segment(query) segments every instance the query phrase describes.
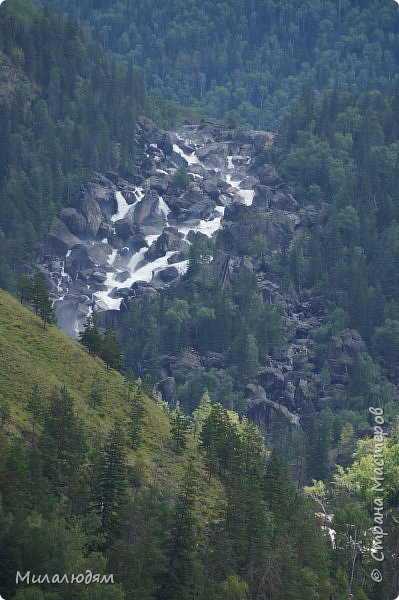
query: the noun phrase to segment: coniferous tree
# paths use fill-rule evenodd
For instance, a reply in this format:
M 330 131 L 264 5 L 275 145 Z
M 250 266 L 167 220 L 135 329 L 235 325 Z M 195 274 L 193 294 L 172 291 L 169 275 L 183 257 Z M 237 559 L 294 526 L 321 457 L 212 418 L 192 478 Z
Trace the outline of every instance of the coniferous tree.
M 202 396 L 199 404 L 197 408 L 193 411 L 194 433 L 197 437 L 201 432 L 203 424 L 209 415 L 211 411 L 211 400 L 209 395 L 208 390 L 205 390 Z
M 187 443 L 188 425 L 188 421 L 186 416 L 183 412 L 178 402 L 175 409 L 170 415 L 171 427 L 171 431 L 173 446 L 177 453 L 181 453 L 186 447 Z
M 42 394 L 40 390 L 39 386 L 36 382 L 32 387 L 32 390 L 28 398 L 27 404 L 27 408 L 31 415 L 32 423 L 32 432 L 33 438 L 35 435 L 35 429 L 37 424 L 41 422 L 44 412 Z
M 136 388 L 133 393 L 130 403 L 131 409 L 130 413 L 131 417 L 130 426 L 130 436 L 131 444 L 133 449 L 137 449 L 140 445 L 142 440 L 143 420 L 146 413 L 144 399 L 144 395 L 140 386 L 136 386 Z
M 110 367 L 111 368 L 117 370 L 121 369 L 122 361 L 122 354 L 121 350 L 120 345 L 113 331 L 109 328 L 107 328 L 103 337 L 101 341 L 101 348 L 100 355 L 106 364 L 108 371 Z
M 43 320 L 43 327 L 45 328 L 47 323 L 51 324 L 55 322 L 55 316 L 50 297 L 49 299 L 48 285 L 46 277 L 43 272 L 36 272 L 33 277 L 32 292 L 33 304 L 35 311 Z
M 93 378 L 89 395 L 89 405 L 92 409 L 102 405 L 104 401 L 103 388 L 103 384 L 101 380 L 100 373 L 97 373 Z
M 21 305 L 24 302 L 30 302 L 33 298 L 33 283 L 31 279 L 27 275 L 23 273 L 19 275 L 17 282 L 17 288 L 20 298 Z
M 195 511 L 198 495 L 198 475 L 191 461 L 186 468 L 174 511 L 173 524 L 168 551 L 168 558 L 167 569 L 162 586 L 159 593 L 159 600 L 172 600 L 177 599 L 188 600 L 198 595 L 198 582 L 199 560 L 197 548 L 198 542 L 198 525 Z
M 83 331 L 79 333 L 79 340 L 88 350 L 90 354 L 98 354 L 101 349 L 101 337 L 98 329 L 95 315 L 90 315 L 87 319 L 84 325 Z
M 123 435 L 121 429 L 116 425 L 108 434 L 99 458 L 94 493 L 97 510 L 100 517 L 106 538 L 108 544 L 119 531 L 123 521 L 127 498 L 127 476 L 125 460 L 126 460 Z
M 77 474 L 85 454 L 86 445 L 82 428 L 75 414 L 72 397 L 65 386 L 53 391 L 50 397 L 48 410 L 44 420 L 43 430 L 39 439 L 39 447 L 42 451 L 47 477 L 56 484 L 64 482 Z

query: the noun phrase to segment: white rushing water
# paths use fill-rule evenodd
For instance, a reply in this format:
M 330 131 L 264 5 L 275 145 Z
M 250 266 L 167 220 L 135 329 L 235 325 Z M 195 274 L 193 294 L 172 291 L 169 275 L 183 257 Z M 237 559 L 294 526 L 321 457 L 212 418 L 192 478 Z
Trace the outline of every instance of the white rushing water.
M 243 199 L 244 204 L 248 206 L 252 205 L 255 193 L 254 190 L 249 190 L 239 189 L 239 194 Z
M 111 222 L 115 222 L 122 219 L 126 216 L 129 211 L 131 207 L 126 201 L 124 197 L 120 191 L 117 191 L 115 195 L 116 196 L 117 204 L 118 208 L 116 213 L 111 217 Z
M 113 298 L 109 296 L 116 289 L 129 288 L 137 281 L 151 282 L 154 276 L 159 271 L 173 265 L 181 275 L 187 271 L 189 261 L 185 260 L 174 263 L 168 261 L 177 251 L 169 251 L 163 256 L 146 263 L 146 255 L 148 250 L 162 233 L 153 235 L 146 235 L 145 240 L 147 245 L 136 252 L 123 265 L 123 259 L 118 257 L 118 262 L 116 260 L 118 253 L 114 248 L 108 258 L 108 266 L 112 267 L 117 262 L 118 267 L 109 271 L 103 285 L 107 289 L 94 293 L 95 304 L 102 310 L 120 310 L 121 298 Z M 179 232 L 183 234 L 185 239 L 190 231 L 201 233 L 211 238 L 220 229 L 225 209 L 225 206 L 217 206 L 210 220 L 190 219 L 176 226 Z M 241 197 L 243 203 L 248 206 L 252 204 L 254 196 L 254 190 L 245 190 L 240 188 L 241 179 L 233 162 L 233 155 L 228 155 L 226 161 L 226 170 L 214 169 L 220 172 L 227 183 L 236 190 L 237 196 Z M 135 194 L 137 199 L 132 205 L 128 203 L 121 192 L 116 192 L 117 211 L 111 218 L 113 223 L 132 215 L 136 206 L 141 202 L 145 195 L 142 187 L 136 187 Z M 200 165 L 207 169 L 198 158 L 195 151 L 190 154 L 185 152 L 178 144 L 173 144 L 173 150 L 187 161 L 188 165 Z M 160 195 L 156 211 L 165 218 L 165 226 L 169 226 L 168 215 L 172 212 L 162 196 Z M 123 271 L 131 273 L 124 281 L 117 281 L 117 275 Z M 169 175 L 164 169 L 156 169 L 160 175 Z M 191 173 L 191 177 L 203 179 L 201 175 Z M 151 144 L 152 148 L 157 148 L 157 144 Z M 191 144 L 190 140 L 186 140 L 185 144 Z
M 174 151 L 185 159 L 189 165 L 196 164 L 200 164 L 200 162 L 194 151 L 192 154 L 186 154 L 177 144 L 173 144 L 173 149 Z

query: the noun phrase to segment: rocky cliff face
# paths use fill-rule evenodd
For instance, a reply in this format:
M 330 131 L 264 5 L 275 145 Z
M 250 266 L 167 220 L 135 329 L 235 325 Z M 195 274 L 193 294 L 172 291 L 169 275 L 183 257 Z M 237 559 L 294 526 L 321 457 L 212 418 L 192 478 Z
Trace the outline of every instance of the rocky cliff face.
M 291 248 L 297 238 L 325 220 L 326 207 L 307 206 L 300 208 L 289 185 L 281 180 L 274 167 L 258 160 L 259 155 L 272 141 L 272 133 L 251 131 L 237 132 L 209 123 L 185 127 L 177 134 L 158 130 L 150 120 L 140 119 L 137 135 L 144 150 L 137 163 L 137 175 L 130 182 L 113 173 L 98 176 L 86 184 L 70 206 L 62 211 L 45 240 L 41 265 L 48 270 L 53 284 L 52 290 L 59 324 L 69 335 L 76 336 L 88 315 L 95 311 L 101 326 L 113 326 L 131 302 L 146 296 L 150 300 L 178 281 L 187 268 L 190 245 L 194 235 L 217 236 L 224 250 L 217 250 L 212 261 L 212 273 L 226 284 L 236 268 L 242 267 L 256 273 L 262 300 L 282 310 L 286 331 L 286 343 L 283 349 L 276 350 L 260 368 L 257 379 L 245 389 L 247 408 L 253 420 L 267 429 L 275 416 L 284 417 L 293 429 L 299 426 L 301 408 L 309 397 L 318 397 L 320 407 L 328 400 L 336 386 L 345 386 L 357 352 L 366 350 L 358 332 L 348 331 L 333 339 L 327 353 L 331 382 L 321 381 L 315 359 L 315 345 L 308 332 L 325 322 L 328 306 L 325 297 L 313 297 L 301 302 L 293 289 L 287 290 L 278 274 L 271 267 L 274 259 Z M 224 372 L 223 356 L 212 352 L 198 353 L 188 349 L 181 357 L 164 357 L 158 388 L 164 399 L 173 404 L 176 399 L 176 374 L 195 369 L 214 369 Z M 250 257 L 246 251 L 250 245 L 266 239 L 268 244 Z

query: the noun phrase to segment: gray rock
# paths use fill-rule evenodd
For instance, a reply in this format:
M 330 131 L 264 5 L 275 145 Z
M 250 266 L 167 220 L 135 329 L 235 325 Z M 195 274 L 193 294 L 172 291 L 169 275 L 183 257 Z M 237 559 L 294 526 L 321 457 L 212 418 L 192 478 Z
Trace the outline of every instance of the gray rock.
M 177 396 L 176 395 L 176 382 L 174 377 L 167 377 L 156 384 L 156 389 L 161 393 L 163 400 L 169 404 L 169 405 L 174 406 L 176 403 Z
M 262 185 L 275 185 L 281 181 L 277 172 L 274 166 L 268 164 L 264 164 L 256 170 L 256 175 L 258 176 L 259 180 Z
M 82 213 L 85 217 L 87 222 L 87 234 L 92 236 L 94 239 L 97 235 L 102 221 L 102 215 L 100 207 L 97 201 L 92 196 L 86 195 L 83 199 L 80 209 Z
M 62 257 L 67 253 L 67 251 L 80 242 L 79 238 L 72 234 L 64 222 L 59 219 L 55 219 L 52 224 L 49 232 L 44 239 L 44 254 Z
M 85 217 L 79 212 L 74 208 L 66 208 L 61 211 L 60 218 L 63 221 L 70 231 L 70 232 L 79 237 L 84 237 L 87 233 L 87 221 Z
M 257 208 L 262 208 L 269 209 L 271 205 L 273 197 L 274 192 L 270 186 L 260 185 L 255 186 L 255 194 L 253 202 L 253 206 Z
M 259 183 L 259 179 L 256 177 L 251 175 L 246 177 L 240 182 L 239 187 L 242 189 L 247 190 L 251 190 L 255 188 Z
M 141 201 L 136 205 L 133 218 L 134 223 L 143 226 L 143 230 L 147 235 L 151 233 L 159 233 L 166 224 L 167 220 L 164 214 L 160 209 L 159 204 L 159 198 L 158 193 L 154 190 L 149 190 Z
M 220 191 L 219 190 L 219 180 L 215 177 L 211 178 L 209 178 L 204 181 L 203 186 L 204 191 L 214 200 L 216 201 L 218 199 Z
M 148 178 L 144 182 L 144 186 L 149 187 L 147 188 L 153 189 L 162 194 L 166 193 L 171 180 L 170 176 L 159 174 L 155 174 Z
M 130 272 L 128 271 L 123 271 L 118 273 L 117 273 L 115 277 L 115 280 L 122 283 L 127 280 L 130 276 Z
M 178 278 L 179 276 L 179 272 L 177 268 L 173 266 L 171 266 L 166 268 L 159 272 L 159 277 L 163 282 L 168 283 Z
M 86 184 L 83 189 L 83 197 L 88 197 L 95 201 L 102 214 L 103 218 L 109 221 L 111 217 L 117 210 L 117 203 L 115 195 L 115 188 L 111 181 L 110 181 L 104 177 L 99 176 L 96 181 L 93 181 Z M 81 208 L 81 199 L 79 199 L 75 205 L 81 212 L 87 216 L 85 212 Z M 96 212 L 96 218 L 98 218 L 97 211 Z
M 107 278 L 107 273 L 103 271 L 95 271 L 91 274 L 91 278 L 101 283 L 103 283 Z
M 275 208 L 280 210 L 291 211 L 296 211 L 298 208 L 298 203 L 291 194 L 280 192 L 276 192 L 273 196 L 271 202 L 271 206 Z
M 279 369 L 271 367 L 263 367 L 258 373 L 259 382 L 267 392 L 274 397 L 281 394 L 284 388 L 284 375 Z
M 96 266 L 94 261 L 90 257 L 88 253 L 87 247 L 82 244 L 76 244 L 72 249 L 70 255 L 65 260 L 65 270 L 72 279 L 75 279 L 78 275 L 84 279 L 90 276 Z
M 151 246 L 145 256 L 147 261 L 153 261 L 158 258 L 164 256 L 169 251 L 176 251 L 189 250 L 189 243 L 183 239 L 184 235 L 175 228 L 169 227 L 164 229 L 163 232 Z
M 223 354 L 215 352 L 209 351 L 202 354 L 202 362 L 203 366 L 207 369 L 223 369 L 226 367 L 225 360 Z
M 134 237 L 137 233 L 137 228 L 134 224 L 129 218 L 126 217 L 117 221 L 114 224 L 116 236 L 120 238 L 124 242 L 126 243 L 128 239 Z

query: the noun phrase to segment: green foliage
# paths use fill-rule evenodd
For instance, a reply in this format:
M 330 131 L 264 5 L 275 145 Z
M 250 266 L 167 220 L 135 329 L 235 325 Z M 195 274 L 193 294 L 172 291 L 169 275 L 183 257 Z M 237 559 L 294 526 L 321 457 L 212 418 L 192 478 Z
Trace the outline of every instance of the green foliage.
M 190 178 L 186 169 L 182 168 L 178 168 L 174 174 L 171 183 L 172 187 L 178 192 L 182 192 L 187 189 L 190 183 Z
M 38 442 L 41 451 L 45 458 L 46 471 L 50 480 L 54 481 L 55 485 L 63 484 L 77 473 L 84 457 L 86 448 L 82 427 L 76 416 L 73 404 L 73 398 L 65 387 L 54 390 L 49 399 L 49 405 L 45 417 L 42 432 Z
M 0 424 L 1 428 L 4 428 L 5 424 L 9 422 L 11 419 L 11 409 L 9 401 L 4 398 L 0 397 Z
M 101 520 L 103 530 L 107 543 L 110 543 L 113 538 L 118 534 L 124 518 L 123 512 L 126 504 L 127 485 L 126 458 L 126 453 L 122 430 L 116 425 L 108 434 L 103 447 L 100 452 L 96 469 L 95 484 L 92 493 L 95 500 L 96 507 Z
M 187 444 L 187 440 L 188 428 L 189 428 L 187 416 L 183 412 L 179 404 L 178 403 L 175 409 L 170 416 L 172 441 L 174 450 L 178 453 L 180 453 L 186 448 Z
M 87 319 L 84 325 L 83 331 L 79 335 L 79 340 L 81 344 L 87 348 L 90 354 L 99 354 L 101 347 L 101 337 L 98 329 L 95 315 L 90 315 Z
M 37 382 L 32 386 L 32 390 L 29 395 L 27 403 L 27 409 L 31 415 L 32 423 L 32 434 L 34 437 L 36 425 L 41 423 L 45 412 L 45 408 L 42 393 Z
M 386 92 L 393 91 L 398 47 L 396 32 L 398 18 L 395 3 L 385 4 L 371 0 L 362 3 L 354 2 L 325 3 L 319 0 L 310 4 L 299 4 L 291 0 L 281 5 L 279 1 L 235 0 L 223 4 L 194 0 L 165 3 L 120 0 L 100 3 L 57 0 L 42 0 L 48 7 L 59 9 L 78 19 L 107 50 L 145 70 L 149 86 L 157 91 L 152 94 L 155 110 L 161 94 L 168 99 L 197 109 L 208 116 L 224 119 L 231 126 L 248 123 L 257 128 L 273 127 L 298 93 L 301 85 L 312 75 L 318 88 L 333 87 L 338 80 L 341 89 L 352 91 L 376 89 Z M 335 104 L 325 106 L 326 119 L 334 115 Z M 305 115 L 312 115 L 312 98 L 310 93 Z
M 136 388 L 133 392 L 131 400 L 130 398 L 131 408 L 131 413 L 130 436 L 131 444 L 133 449 L 137 449 L 140 445 L 142 440 L 143 430 L 143 420 L 146 413 L 145 409 L 144 400 L 144 395 L 140 387 L 136 385 Z
M 106 364 L 108 370 L 110 368 L 117 370 L 121 370 L 122 360 L 122 355 L 120 345 L 115 335 L 111 329 L 107 328 L 101 341 L 100 351 L 99 354 Z
M 6 65 L 4 78 L 0 83 L 0 136 L 2 140 L 0 155 L 0 285 L 4 288 L 15 290 L 15 280 L 24 267 L 27 257 L 37 250 L 53 218 L 61 207 L 67 204 L 79 185 L 96 171 L 116 169 L 125 174 L 132 174 L 135 148 L 134 132 L 137 113 L 144 105 L 144 84 L 141 76 L 128 69 L 107 60 L 103 51 L 94 42 L 90 42 L 77 25 L 54 14 L 17 0 L 3 5 L 0 14 L 0 49 L 2 65 Z M 30 293 L 25 281 L 18 280 L 20 297 L 26 300 Z M 45 307 L 43 317 L 47 322 L 49 307 Z
M 102 405 L 104 400 L 103 389 L 103 382 L 101 381 L 101 377 L 99 373 L 96 373 L 93 378 L 91 387 L 88 399 L 90 408 L 94 408 L 98 407 Z

